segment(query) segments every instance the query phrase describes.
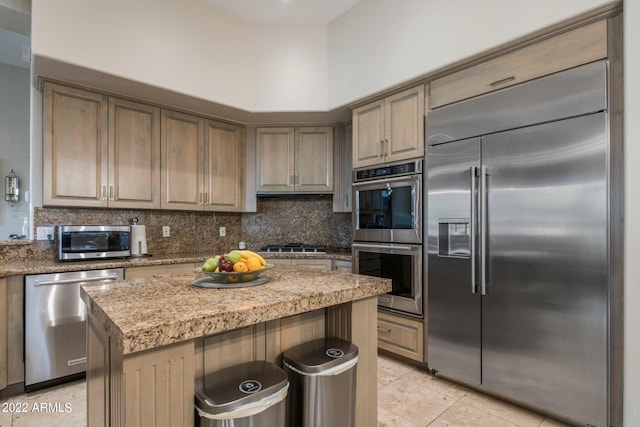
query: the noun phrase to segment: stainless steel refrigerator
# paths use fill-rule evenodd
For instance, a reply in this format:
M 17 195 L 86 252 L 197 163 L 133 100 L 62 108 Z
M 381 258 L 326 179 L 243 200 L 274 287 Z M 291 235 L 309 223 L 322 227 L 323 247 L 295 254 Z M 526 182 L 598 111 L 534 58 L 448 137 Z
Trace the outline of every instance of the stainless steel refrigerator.
M 598 62 L 438 109 L 428 113 L 427 187 L 428 366 L 434 371 L 568 419 L 596 426 L 608 426 L 609 406 L 610 161 L 607 62 Z

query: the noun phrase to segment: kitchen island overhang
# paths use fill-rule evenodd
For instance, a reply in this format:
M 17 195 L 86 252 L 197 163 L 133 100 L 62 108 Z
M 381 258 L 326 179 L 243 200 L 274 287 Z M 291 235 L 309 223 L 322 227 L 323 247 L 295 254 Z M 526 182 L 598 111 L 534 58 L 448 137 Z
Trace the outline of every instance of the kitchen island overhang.
M 115 425 L 145 425 L 153 419 L 152 425 L 193 425 L 193 382 L 195 377 L 248 360 L 267 360 L 279 364 L 284 350 L 308 340 L 330 336 L 350 340 L 359 347 L 356 414 L 357 425 L 364 426 L 376 421 L 376 338 L 377 295 L 390 292 L 391 280 L 342 272 L 317 270 L 301 267 L 282 265 L 265 272 L 270 281 L 260 286 L 230 289 L 204 289 L 191 285 L 194 275 L 170 275 L 105 284 L 84 285 L 81 292 L 88 311 L 87 352 L 88 422 Z

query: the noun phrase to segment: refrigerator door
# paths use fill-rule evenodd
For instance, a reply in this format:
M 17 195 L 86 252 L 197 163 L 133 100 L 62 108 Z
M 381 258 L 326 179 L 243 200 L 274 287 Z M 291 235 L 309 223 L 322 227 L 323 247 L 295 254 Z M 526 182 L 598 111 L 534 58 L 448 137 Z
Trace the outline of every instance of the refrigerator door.
M 480 139 L 475 138 L 429 147 L 427 155 L 428 169 L 427 233 L 428 247 L 427 265 L 428 282 L 428 367 L 471 383 L 480 384 L 481 376 L 481 334 L 480 317 L 481 301 L 475 286 L 476 272 L 474 226 L 477 222 L 476 195 L 477 179 L 475 175 L 480 161 Z
M 591 425 L 607 426 L 607 333 L 608 303 L 607 253 L 608 231 L 607 136 L 606 113 L 589 115 L 500 133 L 482 138 L 482 161 L 487 173 L 487 209 L 485 216 L 488 229 L 486 248 L 487 266 L 487 290 L 482 302 L 482 384 L 492 390 Z

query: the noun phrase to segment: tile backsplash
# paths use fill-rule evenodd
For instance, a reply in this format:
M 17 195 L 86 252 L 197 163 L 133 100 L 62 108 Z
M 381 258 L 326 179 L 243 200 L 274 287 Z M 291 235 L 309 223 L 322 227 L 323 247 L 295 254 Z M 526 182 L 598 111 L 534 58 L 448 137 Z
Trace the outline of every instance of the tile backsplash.
M 267 244 L 281 244 L 293 242 L 340 247 L 351 246 L 351 214 L 332 212 L 332 197 L 308 196 L 297 196 L 283 198 L 258 198 L 256 213 L 222 213 L 182 211 L 71 208 L 36 208 L 34 212 L 34 236 L 36 227 L 64 224 L 107 224 L 111 225 L 130 224 L 132 218 L 138 218 L 138 223 L 146 226 L 148 253 L 153 254 L 170 254 L 217 253 L 237 247 L 239 241 L 245 241 L 249 249 L 256 250 Z M 57 260 L 57 241 L 37 241 L 30 245 L 0 246 L 0 260 L 7 261 L 27 259 Z M 170 226 L 170 237 L 162 238 L 162 226 Z M 226 229 L 226 237 L 219 237 L 219 229 L 223 225 Z

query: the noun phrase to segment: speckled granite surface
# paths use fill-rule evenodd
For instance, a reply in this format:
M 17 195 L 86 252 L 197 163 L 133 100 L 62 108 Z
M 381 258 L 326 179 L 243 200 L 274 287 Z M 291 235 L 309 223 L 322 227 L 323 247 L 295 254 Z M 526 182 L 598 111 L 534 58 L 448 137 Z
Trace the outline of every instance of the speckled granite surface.
M 194 286 L 190 283 L 196 275 L 174 275 L 101 284 L 84 285 L 81 292 L 82 298 L 98 321 L 105 325 L 121 347 L 124 355 L 288 316 L 382 294 L 391 291 L 391 280 L 334 271 L 326 271 L 287 265 L 279 265 L 263 273 L 271 280 L 264 285 L 232 289 L 207 289 Z
M 37 259 L 33 261 L 26 261 L 20 260 L 1 263 L 0 268 L 0 277 L 6 277 L 10 276 L 53 273 L 113 268 L 128 267 L 152 266 L 187 263 L 198 263 L 202 262 L 215 253 L 184 253 L 182 254 L 169 254 L 138 258 L 117 259 L 94 261 L 79 261 L 61 262 L 44 259 Z M 323 258 L 351 260 L 351 252 L 328 251 L 328 254 L 275 254 L 270 258 Z

